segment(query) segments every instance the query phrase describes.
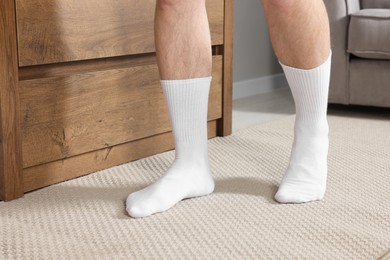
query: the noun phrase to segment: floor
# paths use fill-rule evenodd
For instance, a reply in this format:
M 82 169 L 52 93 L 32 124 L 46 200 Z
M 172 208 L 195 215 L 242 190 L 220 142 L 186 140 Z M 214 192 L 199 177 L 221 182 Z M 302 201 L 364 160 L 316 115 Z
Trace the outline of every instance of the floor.
M 273 199 L 288 163 L 292 139 L 293 117 L 288 115 L 292 110 L 288 111 L 288 91 L 284 90 L 238 101 L 236 101 L 235 111 L 239 128 L 264 119 L 273 121 L 245 129 L 225 138 L 212 138 L 209 143 L 210 162 L 216 184 L 215 192 L 209 196 L 181 202 L 170 210 L 149 218 L 139 219 L 130 219 L 125 210 L 125 201 L 128 194 L 145 187 L 159 178 L 175 158 L 174 151 L 163 153 L 38 190 L 25 195 L 23 199 L 8 203 L 0 203 L 0 259 L 103 259 L 322 259 L 387 259 L 384 255 L 390 248 L 390 195 L 388 185 L 390 181 L 390 137 L 388 133 L 390 114 L 348 111 L 329 117 L 329 122 L 332 128 L 329 158 L 329 171 L 328 190 L 325 201 L 298 205 L 280 205 Z M 253 121 L 245 116 L 252 115 Z
M 291 92 L 289 88 L 281 88 L 271 92 L 239 99 L 233 101 L 233 132 L 261 123 L 279 119 L 295 113 L 294 103 Z

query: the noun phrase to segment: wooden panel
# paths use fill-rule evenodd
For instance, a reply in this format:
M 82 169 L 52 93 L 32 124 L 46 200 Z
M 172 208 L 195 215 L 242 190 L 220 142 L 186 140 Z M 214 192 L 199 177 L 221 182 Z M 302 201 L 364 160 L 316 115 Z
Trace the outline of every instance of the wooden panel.
M 24 169 L 24 182 L 25 192 L 29 191 L 77 177 L 96 171 L 111 167 L 159 153 L 165 151 L 173 149 L 174 145 L 172 132 L 168 132 L 154 136 L 115 146 L 98 150 L 61 160 Z M 208 125 L 208 132 L 209 138 L 216 136 L 216 121 L 210 121 Z
M 87 60 L 69 62 L 52 64 L 39 65 L 27 66 L 19 68 L 19 80 L 24 80 L 54 77 L 69 75 L 74 74 L 88 73 L 90 72 L 121 68 L 126 68 L 138 66 L 142 66 L 154 64 L 156 63 L 156 57 L 155 53 L 148 53 L 146 54 L 142 54 L 136 55 L 115 57 Z
M 0 3 L 0 200 L 9 200 L 23 196 L 21 140 L 19 118 L 19 101 L 17 57 L 16 31 L 15 20 L 15 8 L 13 0 L 1 0 Z
M 224 29 L 224 42 L 223 49 L 224 47 L 223 64 L 223 116 L 218 125 L 218 136 L 226 136 L 232 134 L 232 96 L 233 74 L 233 27 L 234 21 L 233 17 L 234 11 L 234 4 L 233 0 L 225 0 L 225 7 L 224 14 L 225 18 Z
M 207 10 L 211 36 L 211 41 L 213 46 L 217 45 L 221 45 L 223 44 L 224 30 L 224 0 L 206 0 L 206 6 Z
M 19 79 L 22 80 L 53 77 L 63 75 L 68 75 L 76 73 L 78 74 L 88 72 L 106 70 L 113 68 L 126 68 L 130 67 L 148 65 L 156 63 L 156 57 L 155 53 L 145 53 L 147 54 L 142 54 L 127 56 L 123 56 L 88 60 L 68 62 L 64 63 L 40 65 L 28 66 L 19 68 Z M 223 55 L 223 45 L 212 46 L 212 52 L 214 56 L 219 55 Z
M 21 94 L 21 119 L 23 138 L 23 164 L 24 168 L 84 153 L 170 131 L 170 125 L 162 90 L 159 84 L 158 72 L 156 64 L 149 65 L 120 68 L 43 78 L 20 81 Z M 222 114 L 222 56 L 213 56 L 213 81 L 211 89 L 208 116 L 209 120 L 221 118 Z
M 19 51 L 19 66 L 25 66 L 39 64 L 44 64 L 87 59 L 154 52 L 153 25 L 155 4 L 156 0 L 98 0 L 16 0 L 17 6 L 17 16 Z M 223 12 L 224 0 L 207 0 L 207 5 L 213 45 L 223 44 Z

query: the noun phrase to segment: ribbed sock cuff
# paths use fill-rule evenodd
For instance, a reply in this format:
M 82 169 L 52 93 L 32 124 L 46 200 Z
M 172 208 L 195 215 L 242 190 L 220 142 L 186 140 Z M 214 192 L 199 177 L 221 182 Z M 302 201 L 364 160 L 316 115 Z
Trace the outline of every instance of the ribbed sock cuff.
M 318 67 L 307 70 L 295 68 L 281 64 L 285 73 L 287 79 L 294 98 L 296 109 L 297 119 L 307 122 L 311 122 L 314 123 L 323 120 L 326 116 L 328 101 L 331 61 L 331 52 L 326 61 Z
M 198 78 L 183 80 L 162 80 L 161 83 L 166 100 L 173 130 L 176 144 L 181 143 L 207 142 L 207 123 L 208 101 L 211 79 L 211 77 L 207 77 L 203 78 Z

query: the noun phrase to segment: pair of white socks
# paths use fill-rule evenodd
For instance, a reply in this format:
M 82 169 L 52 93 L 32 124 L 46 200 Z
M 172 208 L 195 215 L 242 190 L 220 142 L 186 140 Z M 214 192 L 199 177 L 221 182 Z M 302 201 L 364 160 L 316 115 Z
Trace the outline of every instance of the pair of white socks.
M 207 145 L 207 115 L 208 99 L 211 77 L 185 80 L 165 80 L 161 81 L 169 112 L 175 141 L 175 160 L 172 165 L 162 177 L 150 186 L 129 195 L 126 201 L 126 210 L 131 217 L 144 217 L 167 210 L 183 199 L 207 195 L 214 191 L 214 182 L 212 178 L 208 160 Z M 326 117 L 330 72 L 331 54 L 324 63 L 316 68 L 308 70 L 298 69 L 282 65 L 293 95 L 296 107 L 296 115 L 294 133 L 294 141 L 291 153 L 289 166 L 275 196 L 276 201 L 283 203 L 301 203 L 323 199 L 326 189 L 328 142 L 328 126 Z

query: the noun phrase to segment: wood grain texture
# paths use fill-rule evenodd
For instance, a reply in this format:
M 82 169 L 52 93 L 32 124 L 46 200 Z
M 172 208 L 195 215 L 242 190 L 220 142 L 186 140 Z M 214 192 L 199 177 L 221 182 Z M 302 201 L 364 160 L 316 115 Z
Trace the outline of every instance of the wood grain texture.
M 89 73 L 90 72 L 108 70 L 116 68 L 116 69 L 150 65 L 156 63 L 156 58 L 155 53 L 149 53 L 145 54 L 131 55 L 117 57 L 113 57 L 97 59 L 85 60 L 61 63 L 27 66 L 19 68 L 19 80 L 23 81 L 24 80 L 46 78 L 63 76 L 75 74 Z
M 16 0 L 17 6 L 17 17 L 19 52 L 19 65 L 23 66 L 89 59 L 136 54 L 155 52 L 153 31 L 155 0 L 113 0 L 82 0 Z M 207 6 L 213 45 L 223 44 L 223 10 L 224 0 L 207 0 Z
M 67 75 L 84 73 L 88 72 L 106 70 L 114 68 L 125 68 L 137 66 L 151 65 L 156 63 L 156 57 L 155 53 L 143 53 L 145 54 L 129 55 L 125 56 L 104 58 L 88 60 L 75 61 L 71 62 L 51 64 L 27 66 L 19 68 L 19 80 L 23 80 L 43 78 L 53 77 Z M 223 55 L 223 45 L 212 46 L 212 52 L 214 56 Z
M 31 191 L 40 188 L 67 180 L 111 167 L 156 154 L 161 152 L 170 150 L 174 148 L 173 136 L 171 132 L 167 132 L 112 147 L 105 148 L 65 159 L 44 164 L 24 169 L 24 182 L 25 192 Z M 208 134 L 209 138 L 216 136 L 217 128 L 217 124 L 215 120 L 208 123 Z
M 155 0 L 80 1 L 72 0 L 1 0 L 0 5 L 0 125 L 0 199 L 9 200 L 22 196 L 24 191 L 28 191 L 174 148 L 164 97 L 160 88 L 154 51 L 153 22 Z M 232 18 L 233 2 L 226 0 L 206 0 L 213 44 L 213 79 L 209 102 L 209 137 L 229 134 L 231 130 L 231 83 L 232 33 L 232 21 L 224 21 L 224 16 Z
M 233 18 L 234 10 L 234 0 L 225 0 L 224 11 L 224 29 L 223 70 L 223 114 L 222 118 L 219 122 L 218 129 L 218 136 L 226 136 L 232 134 L 232 96 L 233 74 L 233 32 L 234 16 Z
M 97 71 L 20 81 L 21 94 L 21 122 L 23 137 L 23 164 L 24 168 L 77 155 L 170 131 L 171 127 L 166 109 L 165 101 L 159 80 L 157 64 L 122 68 L 112 68 L 108 70 Z M 212 120 L 222 118 L 222 56 L 213 56 L 213 80 L 210 94 L 208 119 Z
M 18 78 L 17 55 L 16 32 L 15 19 L 15 8 L 13 0 L 1 0 L 0 3 L 0 200 L 11 200 L 23 196 L 22 167 L 21 139 L 19 121 L 19 101 Z

